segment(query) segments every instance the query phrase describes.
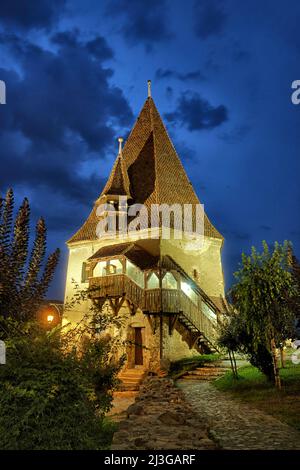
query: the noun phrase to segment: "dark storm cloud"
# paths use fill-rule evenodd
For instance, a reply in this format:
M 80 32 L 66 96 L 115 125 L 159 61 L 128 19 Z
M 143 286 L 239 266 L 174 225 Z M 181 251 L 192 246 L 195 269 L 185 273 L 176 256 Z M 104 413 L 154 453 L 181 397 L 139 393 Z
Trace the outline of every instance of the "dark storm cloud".
M 216 36 L 223 32 L 224 27 L 226 22 L 226 15 L 223 9 L 222 1 L 218 0 L 196 0 L 194 5 L 195 25 L 195 31 L 198 37 L 204 40 L 211 36 Z
M 168 13 L 165 0 L 152 0 L 149 4 L 139 0 L 111 0 L 107 2 L 106 14 L 112 18 L 121 17 L 123 21 L 123 23 L 120 30 L 130 45 L 138 45 L 141 41 L 147 49 L 150 49 L 153 44 L 162 42 L 170 38 L 171 34 L 168 25 Z
M 65 4 L 65 0 L 32 0 L 28 1 L 22 0 L 6 0 L 1 1 L 0 10 L 0 23 L 6 26 L 13 26 L 28 30 L 33 29 L 48 28 L 57 20 L 64 9 Z
M 114 72 L 110 69 L 103 67 L 100 61 L 95 61 L 92 56 L 93 52 L 89 51 L 90 43 L 83 43 L 79 41 L 76 35 L 64 33 L 54 37 L 53 42 L 58 45 L 57 53 L 47 51 L 23 40 L 18 42 L 15 37 L 11 43 L 15 56 L 22 68 L 22 77 L 9 77 L 4 69 L 0 75 L 6 80 L 9 104 L 2 114 L 2 121 L 1 126 L 5 128 L 13 118 L 14 129 L 22 132 L 24 136 L 35 142 L 51 145 L 57 148 L 63 148 L 66 144 L 66 133 L 71 132 L 75 133 L 76 137 L 84 141 L 90 150 L 100 151 L 110 142 L 113 135 L 113 130 L 106 122 L 114 115 L 119 125 L 126 125 L 131 121 L 132 115 L 128 104 L 119 88 L 111 87 L 108 80 Z M 102 60 L 112 54 L 105 43 L 102 53 Z M 97 51 L 98 60 L 100 57 L 100 47 Z
M 108 84 L 113 71 L 102 64 L 105 59 L 112 57 L 112 52 L 103 38 L 99 36 L 87 42 L 81 41 L 78 31 L 56 34 L 51 40 L 57 48 L 56 52 L 44 49 L 16 36 L 1 36 L 21 70 L 20 77 L 16 72 L 0 69 L 0 76 L 7 84 L 7 105 L 1 108 L 0 120 L 1 162 L 4 166 L 0 179 L 1 185 L 25 184 L 37 186 L 45 186 L 57 192 L 57 188 L 69 198 L 86 203 L 91 202 L 96 194 L 90 188 L 96 188 L 97 177 L 84 178 L 78 174 L 79 165 L 87 159 L 100 158 L 113 141 L 115 133 L 114 126 L 128 126 L 132 121 L 132 112 L 120 89 Z
M 49 199 L 54 194 L 59 194 L 66 197 L 70 200 L 79 201 L 80 203 L 89 205 L 98 195 L 103 185 L 103 180 L 97 175 L 92 175 L 88 177 L 80 176 L 76 170 L 80 162 L 80 157 L 84 159 L 84 149 L 74 143 L 70 148 L 66 148 L 62 150 L 49 148 L 40 145 L 40 143 L 29 143 L 23 140 L 19 133 L 11 132 L 2 132 L 0 136 L 1 159 L 0 188 L 5 189 L 7 185 L 14 187 L 20 186 L 45 190 L 46 187 L 49 192 Z
M 185 73 L 180 73 L 174 70 L 169 69 L 165 69 L 159 68 L 156 72 L 156 78 L 159 80 L 164 79 L 173 78 L 177 79 L 181 81 L 202 80 L 206 80 L 203 74 L 200 70 L 197 70 Z
M 170 113 L 165 113 L 165 118 L 172 123 L 176 122 L 183 126 L 186 126 L 190 131 L 208 129 L 212 129 L 219 126 L 228 119 L 228 110 L 223 104 L 215 107 L 211 105 L 208 101 L 202 98 L 199 94 L 195 93 L 186 92 L 181 95 L 178 101 L 176 110 Z

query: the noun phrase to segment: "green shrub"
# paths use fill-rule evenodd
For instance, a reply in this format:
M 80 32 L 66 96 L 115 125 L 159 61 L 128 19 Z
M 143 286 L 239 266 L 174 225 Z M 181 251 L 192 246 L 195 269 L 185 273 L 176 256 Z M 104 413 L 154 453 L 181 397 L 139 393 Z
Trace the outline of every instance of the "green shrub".
M 108 446 L 112 433 L 112 429 L 104 418 L 104 413 L 110 408 L 112 399 L 112 390 L 118 382 L 116 375 L 121 365 L 108 360 L 109 348 L 107 341 L 93 338 L 87 339 L 81 347 L 80 355 L 74 348 L 68 347 L 63 342 L 60 332 L 47 333 L 34 327 L 31 331 L 21 334 L 7 342 L 7 364 L 0 367 L 0 448 L 18 450 L 40 449 L 44 450 L 53 449 L 100 449 Z

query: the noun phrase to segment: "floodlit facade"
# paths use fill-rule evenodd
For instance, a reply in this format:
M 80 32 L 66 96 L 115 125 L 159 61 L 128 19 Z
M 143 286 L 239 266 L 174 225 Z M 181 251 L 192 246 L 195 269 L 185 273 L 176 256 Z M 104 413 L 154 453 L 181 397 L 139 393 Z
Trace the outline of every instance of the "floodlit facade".
M 192 207 L 190 214 L 190 226 L 195 230 L 197 213 L 200 203 L 172 143 L 150 93 L 123 148 L 120 140 L 119 152 L 108 180 L 86 221 L 67 243 L 69 250 L 69 258 L 66 282 L 65 301 L 70 300 L 74 293 L 74 281 L 82 288 L 90 287 L 92 298 L 115 314 L 124 316 L 125 324 L 120 333 L 124 341 L 124 350 L 127 356 L 126 368 L 158 369 L 163 360 L 174 360 L 214 349 L 217 322 L 224 309 L 224 282 L 221 258 L 223 237 L 212 224 L 206 214 L 202 213 L 202 231 L 191 236 L 185 233 L 178 237 L 178 214 L 173 213 L 166 224 L 160 212 L 161 207 Z M 65 313 L 68 321 L 78 323 L 88 308 L 87 302 Z M 143 220 L 149 225 L 138 224 L 130 211 L 140 203 L 148 214 Z M 105 222 L 114 214 L 116 233 L 103 230 Z M 137 230 L 121 231 L 122 221 L 126 218 Z M 166 236 L 162 233 L 168 223 L 171 236 Z M 154 214 L 153 220 L 150 215 L 154 207 Z M 148 228 L 151 224 L 152 233 Z

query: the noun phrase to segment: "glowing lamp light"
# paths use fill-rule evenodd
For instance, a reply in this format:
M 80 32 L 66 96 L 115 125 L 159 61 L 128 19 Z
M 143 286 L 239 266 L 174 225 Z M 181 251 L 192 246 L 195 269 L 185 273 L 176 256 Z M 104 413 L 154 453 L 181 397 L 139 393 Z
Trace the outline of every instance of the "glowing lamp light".
M 50 304 L 41 305 L 41 306 L 37 313 L 37 319 L 41 326 L 48 330 L 53 328 L 62 322 L 61 321 L 60 312 L 58 308 L 55 304 L 52 304 L 48 303 Z

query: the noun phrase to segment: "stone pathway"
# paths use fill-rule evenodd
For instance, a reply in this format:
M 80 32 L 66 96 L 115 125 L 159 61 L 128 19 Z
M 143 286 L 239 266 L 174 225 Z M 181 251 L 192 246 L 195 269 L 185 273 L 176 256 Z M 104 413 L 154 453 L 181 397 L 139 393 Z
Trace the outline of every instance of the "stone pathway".
M 187 400 L 192 406 L 194 410 L 208 425 L 212 434 L 223 449 L 242 450 L 252 450 L 256 449 L 267 450 L 292 450 L 300 449 L 300 433 L 296 430 L 272 417 L 246 404 L 241 403 L 228 397 L 223 393 L 216 390 L 210 382 L 203 382 L 179 380 L 177 385 L 184 393 Z
M 127 418 L 120 422 L 118 430 L 114 434 L 111 450 L 173 450 L 177 449 L 192 450 L 213 450 L 218 449 L 218 446 L 211 437 L 209 431 L 206 420 L 197 414 L 191 405 L 187 403 L 182 392 L 176 387 L 171 379 L 154 377 L 150 377 L 145 380 L 142 385 L 134 403 L 127 410 Z

